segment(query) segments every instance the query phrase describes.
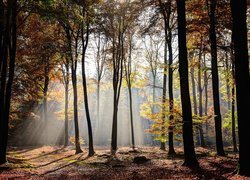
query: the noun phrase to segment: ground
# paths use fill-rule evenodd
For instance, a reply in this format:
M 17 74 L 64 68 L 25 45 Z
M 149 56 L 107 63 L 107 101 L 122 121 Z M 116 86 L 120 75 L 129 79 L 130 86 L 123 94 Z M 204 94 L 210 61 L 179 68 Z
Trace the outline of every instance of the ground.
M 237 166 L 237 154 L 231 153 L 228 151 L 227 157 L 217 157 L 212 149 L 198 148 L 196 150 L 200 165 L 200 168 L 196 168 L 192 169 L 182 166 L 183 160 L 183 153 L 181 148 L 176 148 L 177 153 L 177 157 L 168 157 L 167 152 L 159 150 L 157 147 L 141 147 L 134 151 L 127 147 L 121 148 L 119 149 L 115 158 L 111 158 L 108 148 L 97 148 L 95 156 L 88 158 L 86 149 L 83 153 L 75 155 L 74 147 L 69 147 L 65 148 L 61 147 L 44 146 L 42 147 L 26 147 L 10 148 L 8 155 L 9 162 L 3 166 L 0 167 L 0 179 L 85 179 L 137 179 L 135 180 L 144 179 L 142 180 L 151 179 L 248 179 L 247 177 L 243 177 L 235 174 L 235 170 Z M 135 164 L 134 157 L 146 157 L 147 162 L 136 162 Z

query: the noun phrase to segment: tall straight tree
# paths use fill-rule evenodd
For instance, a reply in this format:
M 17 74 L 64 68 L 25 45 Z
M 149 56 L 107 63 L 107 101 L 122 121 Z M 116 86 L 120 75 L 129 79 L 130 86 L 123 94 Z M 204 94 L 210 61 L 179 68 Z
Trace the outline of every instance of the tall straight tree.
M 75 134 L 75 140 L 76 154 L 81 153 L 82 151 L 80 145 L 79 133 L 78 114 L 78 101 L 77 82 L 77 76 L 76 72 L 77 68 L 78 50 L 78 40 L 80 36 L 80 31 L 78 30 L 74 36 L 74 39 L 72 36 L 74 35 L 71 33 L 74 33 L 69 24 L 65 23 L 62 23 L 62 25 L 65 31 L 66 36 L 67 48 L 68 55 L 70 59 L 71 75 L 72 82 L 73 88 L 73 100 L 74 116 Z M 73 52 L 72 48 L 73 49 L 75 50 L 74 54 L 73 56 Z M 72 40 L 74 43 L 74 45 L 72 45 Z
M 173 112 L 174 106 L 173 87 L 173 70 L 172 66 L 173 62 L 173 57 L 172 38 L 172 33 L 173 29 L 171 26 L 171 16 L 173 12 L 172 4 L 173 0 L 168 0 L 164 3 L 160 0 L 159 1 L 159 2 L 161 10 L 164 20 L 165 43 L 165 55 L 164 59 L 165 63 L 165 68 L 167 67 L 167 55 L 166 51 L 168 50 L 168 73 L 169 79 L 168 83 L 169 99 L 169 113 L 170 111 L 169 120 L 168 139 L 169 146 L 168 155 L 174 155 L 176 154 L 174 149 L 173 136 L 173 129 L 172 122 L 174 119 Z M 164 78 L 165 78 L 167 70 L 165 69 L 164 72 Z M 163 92 L 163 101 L 165 96 L 166 99 L 166 96 Z M 167 89 L 163 87 L 163 91 Z
M 214 112 L 215 118 L 214 116 L 215 124 L 216 144 L 217 155 L 224 156 L 225 154 L 223 147 L 222 132 L 222 124 L 220 108 L 220 104 L 219 87 L 218 68 L 217 47 L 216 28 L 215 25 L 216 21 L 215 14 L 217 2 L 217 0 L 207 0 L 207 5 L 210 22 L 209 36 L 210 40 L 211 51 L 212 77 L 213 97 Z
M 17 0 L 7 0 L 6 2 L 1 0 L 0 3 L 0 11 L 1 17 L 0 28 L 1 26 L 0 33 L 0 64 L 1 70 L 0 68 L 1 77 L 0 81 L 1 85 L 0 90 L 0 164 L 4 164 L 7 160 L 6 155 L 7 149 L 9 122 L 10 109 L 11 99 L 12 86 L 14 77 L 15 64 L 16 54 L 16 45 L 17 35 L 16 31 L 17 29 L 16 25 L 17 9 Z
M 239 142 L 239 174 L 243 175 L 250 176 L 250 168 L 249 164 L 250 160 L 250 153 L 249 155 L 250 149 L 249 137 L 250 127 L 250 92 L 249 61 L 248 56 L 247 27 L 246 20 L 247 0 L 236 1 L 238 0 L 231 0 L 231 5 L 233 21 L 233 39 L 235 54 L 235 68 L 236 90 L 237 106 L 238 120 Z
M 178 34 L 179 56 L 179 73 L 180 77 L 181 97 L 182 108 L 183 126 L 183 135 L 184 149 L 184 153 L 185 161 L 183 165 L 191 167 L 192 166 L 199 166 L 196 156 L 194 148 L 193 132 L 192 113 L 191 105 L 189 88 L 188 79 L 188 69 L 187 50 L 186 41 L 187 43 L 186 36 L 186 27 L 185 4 L 185 0 L 176 0 L 177 4 L 178 24 Z
M 88 46 L 90 30 L 90 24 L 88 4 L 86 1 L 83 1 L 83 5 L 82 10 L 83 16 L 85 20 L 82 25 L 81 30 L 82 51 L 82 78 L 83 90 L 84 98 L 85 110 L 87 122 L 88 129 L 89 143 L 89 152 L 88 156 L 92 156 L 96 153 L 94 151 L 93 138 L 92 127 L 91 122 L 89 108 L 88 99 L 88 95 L 86 77 L 86 71 L 85 67 L 86 61 L 85 57 L 86 55 L 86 51 Z

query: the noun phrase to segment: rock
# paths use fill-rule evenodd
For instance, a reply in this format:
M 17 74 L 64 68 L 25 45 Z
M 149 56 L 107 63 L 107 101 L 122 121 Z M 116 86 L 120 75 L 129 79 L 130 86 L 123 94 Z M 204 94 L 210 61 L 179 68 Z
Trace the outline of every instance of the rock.
M 149 159 L 144 156 L 136 156 L 135 158 L 134 156 L 133 163 L 137 164 L 141 164 L 146 163 L 151 160 Z

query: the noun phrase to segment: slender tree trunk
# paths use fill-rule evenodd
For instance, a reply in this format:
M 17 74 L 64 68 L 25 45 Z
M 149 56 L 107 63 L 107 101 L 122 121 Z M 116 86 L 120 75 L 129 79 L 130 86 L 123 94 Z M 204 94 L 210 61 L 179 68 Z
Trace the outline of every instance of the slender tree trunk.
M 80 145 L 79 133 L 78 116 L 78 99 L 77 84 L 76 69 L 72 67 L 71 72 L 72 70 L 72 77 L 73 93 L 74 98 L 73 96 L 74 115 L 75 132 L 75 140 L 76 154 L 81 153 L 82 151 Z
M 69 121 L 68 115 L 69 99 L 69 61 L 67 57 L 65 68 L 66 66 L 65 82 L 65 115 L 64 113 L 65 117 L 65 125 L 64 129 L 65 127 L 64 132 L 64 145 L 65 147 L 68 146 L 68 138 L 69 140 L 68 133 L 68 119 Z
M 234 152 L 238 152 L 237 146 L 236 135 L 236 129 L 235 114 L 235 88 L 233 84 L 232 91 L 232 98 L 231 96 L 232 100 L 232 104 L 231 102 L 232 106 L 231 108 L 232 113 L 231 111 L 232 115 L 232 134 L 233 146 L 233 150 Z
M 235 69 L 236 91 L 237 105 L 238 121 L 239 143 L 239 174 L 242 175 L 250 176 L 250 168 L 249 164 L 250 160 L 250 145 L 249 141 L 250 123 L 250 90 L 249 64 L 248 53 L 247 30 L 246 18 L 247 4 L 246 0 L 239 1 L 235 0 L 231 0 L 231 5 L 233 21 L 233 41 L 235 53 Z
M 227 75 L 226 80 L 226 86 L 227 98 L 227 102 L 228 110 L 230 110 L 231 106 L 230 101 L 231 97 L 230 99 L 230 88 L 229 79 L 228 75 Z M 225 66 L 226 69 L 227 74 L 228 72 L 230 71 L 229 68 L 229 62 L 227 61 L 229 61 L 228 57 L 228 53 L 226 49 L 225 53 L 227 54 L 225 54 L 226 58 L 225 62 L 226 68 Z
M 162 100 L 162 125 L 161 130 L 162 132 L 161 136 L 164 138 L 166 136 L 165 132 L 165 128 L 166 114 L 165 116 L 167 107 L 166 104 L 166 97 L 167 81 L 167 42 L 165 39 L 165 43 L 164 58 L 164 62 L 163 79 L 163 83 Z M 160 149 L 165 151 L 166 149 L 165 144 L 167 143 L 161 141 L 161 144 Z M 167 37 L 167 34 L 164 35 Z
M 132 84 L 133 78 L 131 74 L 132 74 L 132 41 L 133 35 L 130 35 L 129 44 L 129 55 L 127 64 L 125 61 L 125 69 L 126 79 L 128 87 L 129 96 L 130 112 L 131 129 L 131 137 L 133 151 L 135 148 L 135 144 L 134 127 L 133 110 L 133 103 L 132 88 Z
M 171 156 L 176 154 L 174 148 L 174 131 L 173 133 L 174 128 L 173 125 L 174 117 L 173 113 L 174 109 L 174 103 L 173 86 L 173 70 L 172 66 L 173 62 L 173 57 L 172 40 L 172 32 L 173 31 L 169 30 L 168 35 L 168 43 L 169 59 L 169 67 L 168 71 L 169 79 L 169 110 L 170 114 L 169 119 L 169 127 L 168 131 L 169 131 L 168 135 L 169 147 L 168 155 L 170 155 Z
M 195 74 L 194 76 L 195 70 L 194 72 L 194 67 L 191 67 L 191 76 L 192 88 L 193 104 L 194 113 L 197 117 L 198 114 L 197 109 L 197 103 L 196 92 L 195 77 L 194 78 Z M 199 145 L 201 144 L 200 140 L 199 131 L 199 127 L 197 126 L 199 126 L 197 123 L 196 134 L 196 145 L 200 146 Z
M 199 51 L 199 55 L 198 70 L 198 84 L 199 100 L 199 117 L 202 117 L 203 115 L 203 106 L 202 102 L 203 103 L 202 95 L 203 89 L 202 91 L 201 76 L 201 68 L 202 52 L 202 44 Z M 203 131 L 203 121 L 198 127 L 200 138 L 200 143 L 201 147 L 205 147 L 205 143 Z
M 225 154 L 223 147 L 222 132 L 222 124 L 220 108 L 219 81 L 218 73 L 217 56 L 217 44 L 216 35 L 215 22 L 215 18 L 216 4 L 217 4 L 216 0 L 211 0 L 210 5 L 209 17 L 210 19 L 210 30 L 209 34 L 211 47 L 212 75 L 213 96 L 214 112 L 215 118 L 214 116 L 215 124 L 216 144 L 217 155 L 222 156 L 226 155 Z
M 186 26 L 185 5 L 185 0 L 176 0 L 177 4 L 178 24 L 178 33 L 179 55 L 179 72 L 180 76 L 181 96 L 182 109 L 183 123 L 183 134 L 184 152 L 184 156 L 185 160 L 183 165 L 191 167 L 192 166 L 198 166 L 198 161 L 197 161 L 195 152 L 194 147 L 193 132 L 192 113 L 190 97 L 188 79 L 188 66 L 186 40 Z
M 74 117 L 75 135 L 75 140 L 76 154 L 78 154 L 82 152 L 80 145 L 79 133 L 78 114 L 78 100 L 77 83 L 77 76 L 76 72 L 77 68 L 78 50 L 78 46 L 77 42 L 79 35 L 77 34 L 75 38 L 75 46 L 74 44 L 75 54 L 73 58 L 72 45 L 72 36 L 71 34 L 69 25 L 64 26 L 64 27 L 66 35 L 68 52 L 70 56 L 71 72 L 71 77 L 73 89 L 73 105 Z
M 96 153 L 94 151 L 93 138 L 92 127 L 91 122 L 89 109 L 88 98 L 87 86 L 85 68 L 85 58 L 86 50 L 88 45 L 89 31 L 89 23 L 87 26 L 87 31 L 86 36 L 84 39 L 83 28 L 82 31 L 82 42 L 84 46 L 82 52 L 82 82 L 83 88 L 84 100 L 86 116 L 88 129 L 89 141 L 89 152 L 88 156 L 92 156 Z
M 204 89 L 205 95 L 204 110 L 204 115 L 207 116 L 208 114 L 208 79 L 207 70 L 204 71 Z M 208 121 L 207 119 L 205 123 L 206 135 L 206 141 L 208 144 L 209 140 L 209 126 Z M 204 66 L 205 70 L 207 67 L 206 66 L 206 58 L 205 53 L 203 58 L 204 60 L 203 64 L 204 62 Z
M 111 154 L 115 154 L 117 150 L 117 121 L 118 109 L 118 105 L 116 99 L 116 94 L 118 93 L 114 92 L 114 100 L 113 104 L 114 102 L 113 106 L 114 110 L 113 113 L 113 117 L 112 132 L 111 147 Z
M 134 125 L 133 120 L 134 122 L 133 117 L 133 100 L 132 96 L 131 83 L 128 87 L 129 95 L 130 110 L 130 114 L 131 128 L 131 136 L 132 144 L 132 148 L 135 149 L 135 142 L 134 131 L 134 127 L 133 123 Z
M 236 130 L 235 113 L 235 103 L 236 105 L 235 101 L 236 97 L 235 96 L 235 61 L 234 52 L 233 48 L 234 50 L 233 44 L 231 44 L 231 53 L 232 69 L 232 74 L 233 82 L 231 90 L 231 106 L 232 122 L 232 134 L 233 146 L 233 150 L 234 152 L 238 152 L 237 145 L 236 134 Z M 233 42 L 233 39 L 232 40 Z

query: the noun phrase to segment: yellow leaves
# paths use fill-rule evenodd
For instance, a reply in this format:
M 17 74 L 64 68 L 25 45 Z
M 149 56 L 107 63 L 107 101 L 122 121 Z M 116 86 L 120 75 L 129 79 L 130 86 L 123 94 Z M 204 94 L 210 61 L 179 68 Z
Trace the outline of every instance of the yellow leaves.
M 71 143 L 75 145 L 75 136 L 71 136 L 69 139 Z M 80 145 L 84 145 L 85 143 L 84 139 L 83 138 L 79 138 Z

